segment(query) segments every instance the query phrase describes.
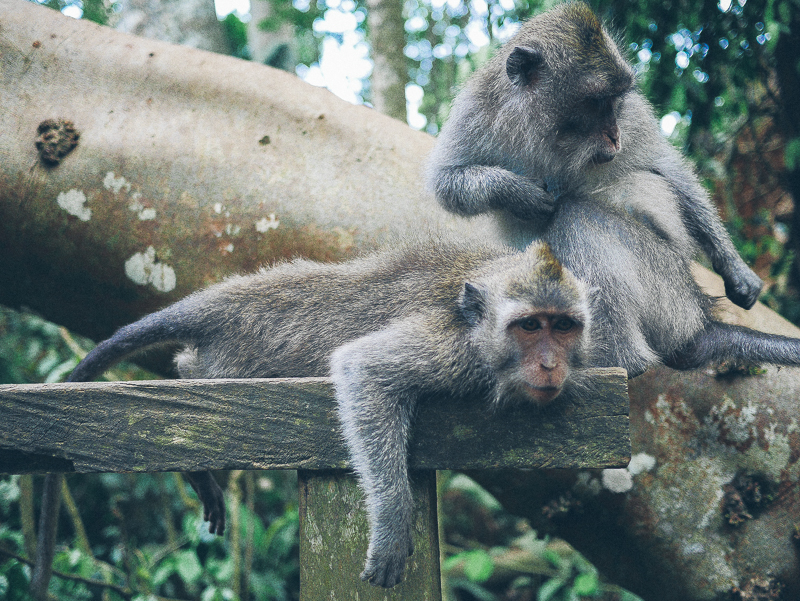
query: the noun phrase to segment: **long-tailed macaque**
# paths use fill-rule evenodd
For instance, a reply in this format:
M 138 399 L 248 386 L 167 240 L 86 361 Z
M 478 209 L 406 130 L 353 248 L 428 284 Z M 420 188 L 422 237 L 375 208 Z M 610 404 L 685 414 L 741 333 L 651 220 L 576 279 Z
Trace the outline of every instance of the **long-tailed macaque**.
M 755 303 L 762 287 L 761 279 L 740 259 L 714 207 L 692 169 L 663 135 L 651 108 L 635 84 L 634 72 L 614 41 L 587 5 L 568 2 L 527 21 L 484 67 L 475 73 L 458 95 L 429 161 L 428 181 L 441 205 L 462 216 L 494 211 L 505 241 L 522 248 L 551 226 L 549 222 L 557 208 L 575 198 L 592 197 L 592 202 L 624 211 L 686 255 L 701 249 L 724 280 L 727 297 L 746 309 Z
M 590 309 L 585 287 L 560 265 L 544 242 L 531 245 L 523 254 L 507 247 L 468 247 L 441 242 L 406 246 L 337 265 L 298 260 L 245 276 L 234 276 L 125 327 L 91 351 L 70 376 L 69 381 L 89 381 L 127 355 L 157 343 L 178 342 L 187 346 L 175 359 L 182 378 L 227 378 L 332 376 L 338 409 L 351 460 L 366 495 L 366 505 L 371 532 L 365 569 L 360 578 L 388 588 L 400 582 L 411 546 L 412 499 L 407 474 L 407 439 L 416 402 L 445 395 L 483 397 L 489 407 L 515 402 L 548 403 L 561 394 L 581 389 L 585 353 L 591 344 Z M 189 478 L 203 501 L 211 532 L 221 533 L 224 526 L 224 504 L 220 490 L 208 472 L 194 472 Z M 49 573 L 34 578 L 45 590 Z M 40 526 L 40 542 L 47 529 Z M 38 572 L 50 567 L 37 564 Z

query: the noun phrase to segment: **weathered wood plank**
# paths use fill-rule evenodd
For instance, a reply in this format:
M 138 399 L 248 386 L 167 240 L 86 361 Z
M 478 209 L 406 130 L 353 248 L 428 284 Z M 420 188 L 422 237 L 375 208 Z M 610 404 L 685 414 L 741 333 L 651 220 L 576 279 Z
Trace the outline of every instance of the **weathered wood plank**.
M 203 469 L 323 469 L 347 467 L 347 453 L 340 435 L 331 381 L 324 378 L 261 380 L 178 380 L 101 383 L 73 383 L 0 386 L 0 473 L 33 473 L 49 471 L 108 472 L 189 471 Z M 528 405 L 492 412 L 479 402 L 443 398 L 421 404 L 412 433 L 410 460 L 411 468 L 434 469 L 610 467 L 624 465 L 629 456 L 627 381 L 623 370 L 607 369 L 597 371 L 598 398 L 555 403 L 543 410 Z
M 315 601 L 326 599 L 361 601 L 441 601 L 441 596 L 435 472 L 429 470 L 412 472 L 411 479 L 413 496 L 415 501 L 413 529 L 414 553 L 409 557 L 403 582 L 389 590 L 375 587 L 357 578 L 363 568 L 367 550 L 369 530 L 366 515 L 363 510 L 364 498 L 354 477 L 340 471 L 311 471 L 301 470 L 298 474 L 300 497 L 300 601 Z

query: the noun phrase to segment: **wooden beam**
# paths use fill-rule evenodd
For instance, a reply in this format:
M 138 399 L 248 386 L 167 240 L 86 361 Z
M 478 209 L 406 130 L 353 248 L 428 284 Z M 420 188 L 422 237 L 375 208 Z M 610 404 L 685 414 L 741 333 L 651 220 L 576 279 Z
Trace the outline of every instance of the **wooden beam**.
M 324 378 L 261 380 L 173 380 L 128 382 L 1 385 L 0 395 L 0 473 L 191 471 L 205 469 L 327 469 L 348 467 L 347 452 L 341 439 L 331 381 Z M 629 458 L 627 379 L 622 369 L 597 369 L 598 397 L 555 403 L 544 409 L 524 405 L 492 412 L 482 403 L 458 399 L 430 399 L 420 405 L 412 434 L 409 465 L 417 469 L 543 468 L 614 467 L 625 465 Z

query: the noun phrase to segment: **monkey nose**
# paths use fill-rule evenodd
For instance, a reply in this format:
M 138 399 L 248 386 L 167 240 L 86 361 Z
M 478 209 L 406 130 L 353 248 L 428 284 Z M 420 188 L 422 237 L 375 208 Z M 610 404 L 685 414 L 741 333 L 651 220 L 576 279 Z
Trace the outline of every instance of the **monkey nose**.
M 618 127 L 614 126 L 605 132 L 607 137 L 616 152 L 620 149 L 620 143 L 621 133 Z

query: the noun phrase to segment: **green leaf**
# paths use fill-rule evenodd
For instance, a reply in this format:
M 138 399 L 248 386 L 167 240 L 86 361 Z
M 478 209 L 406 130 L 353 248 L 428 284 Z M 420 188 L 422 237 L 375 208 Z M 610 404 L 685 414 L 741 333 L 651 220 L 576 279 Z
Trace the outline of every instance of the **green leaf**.
M 784 161 L 787 169 L 793 170 L 800 166 L 800 139 L 796 139 L 798 138 L 787 141 L 784 152 Z
M 470 581 L 479 583 L 484 582 L 492 575 L 494 568 L 494 564 L 490 555 L 484 550 L 478 549 L 464 554 L 464 573 Z
M 591 572 L 578 574 L 575 578 L 572 587 L 573 592 L 580 596 L 590 596 L 595 595 L 598 590 L 599 582 L 596 574 Z
M 166 557 L 159 565 L 153 574 L 152 579 L 152 583 L 157 587 L 164 583 L 176 570 L 176 563 L 174 557 Z
M 542 557 L 552 564 L 556 568 L 560 568 L 562 564 L 562 558 L 556 552 L 551 549 L 545 549 L 543 553 L 542 552 Z
M 198 580 L 202 574 L 203 570 L 196 553 L 192 550 L 185 550 L 175 554 L 176 562 L 176 569 L 179 575 L 185 583 L 192 584 Z

